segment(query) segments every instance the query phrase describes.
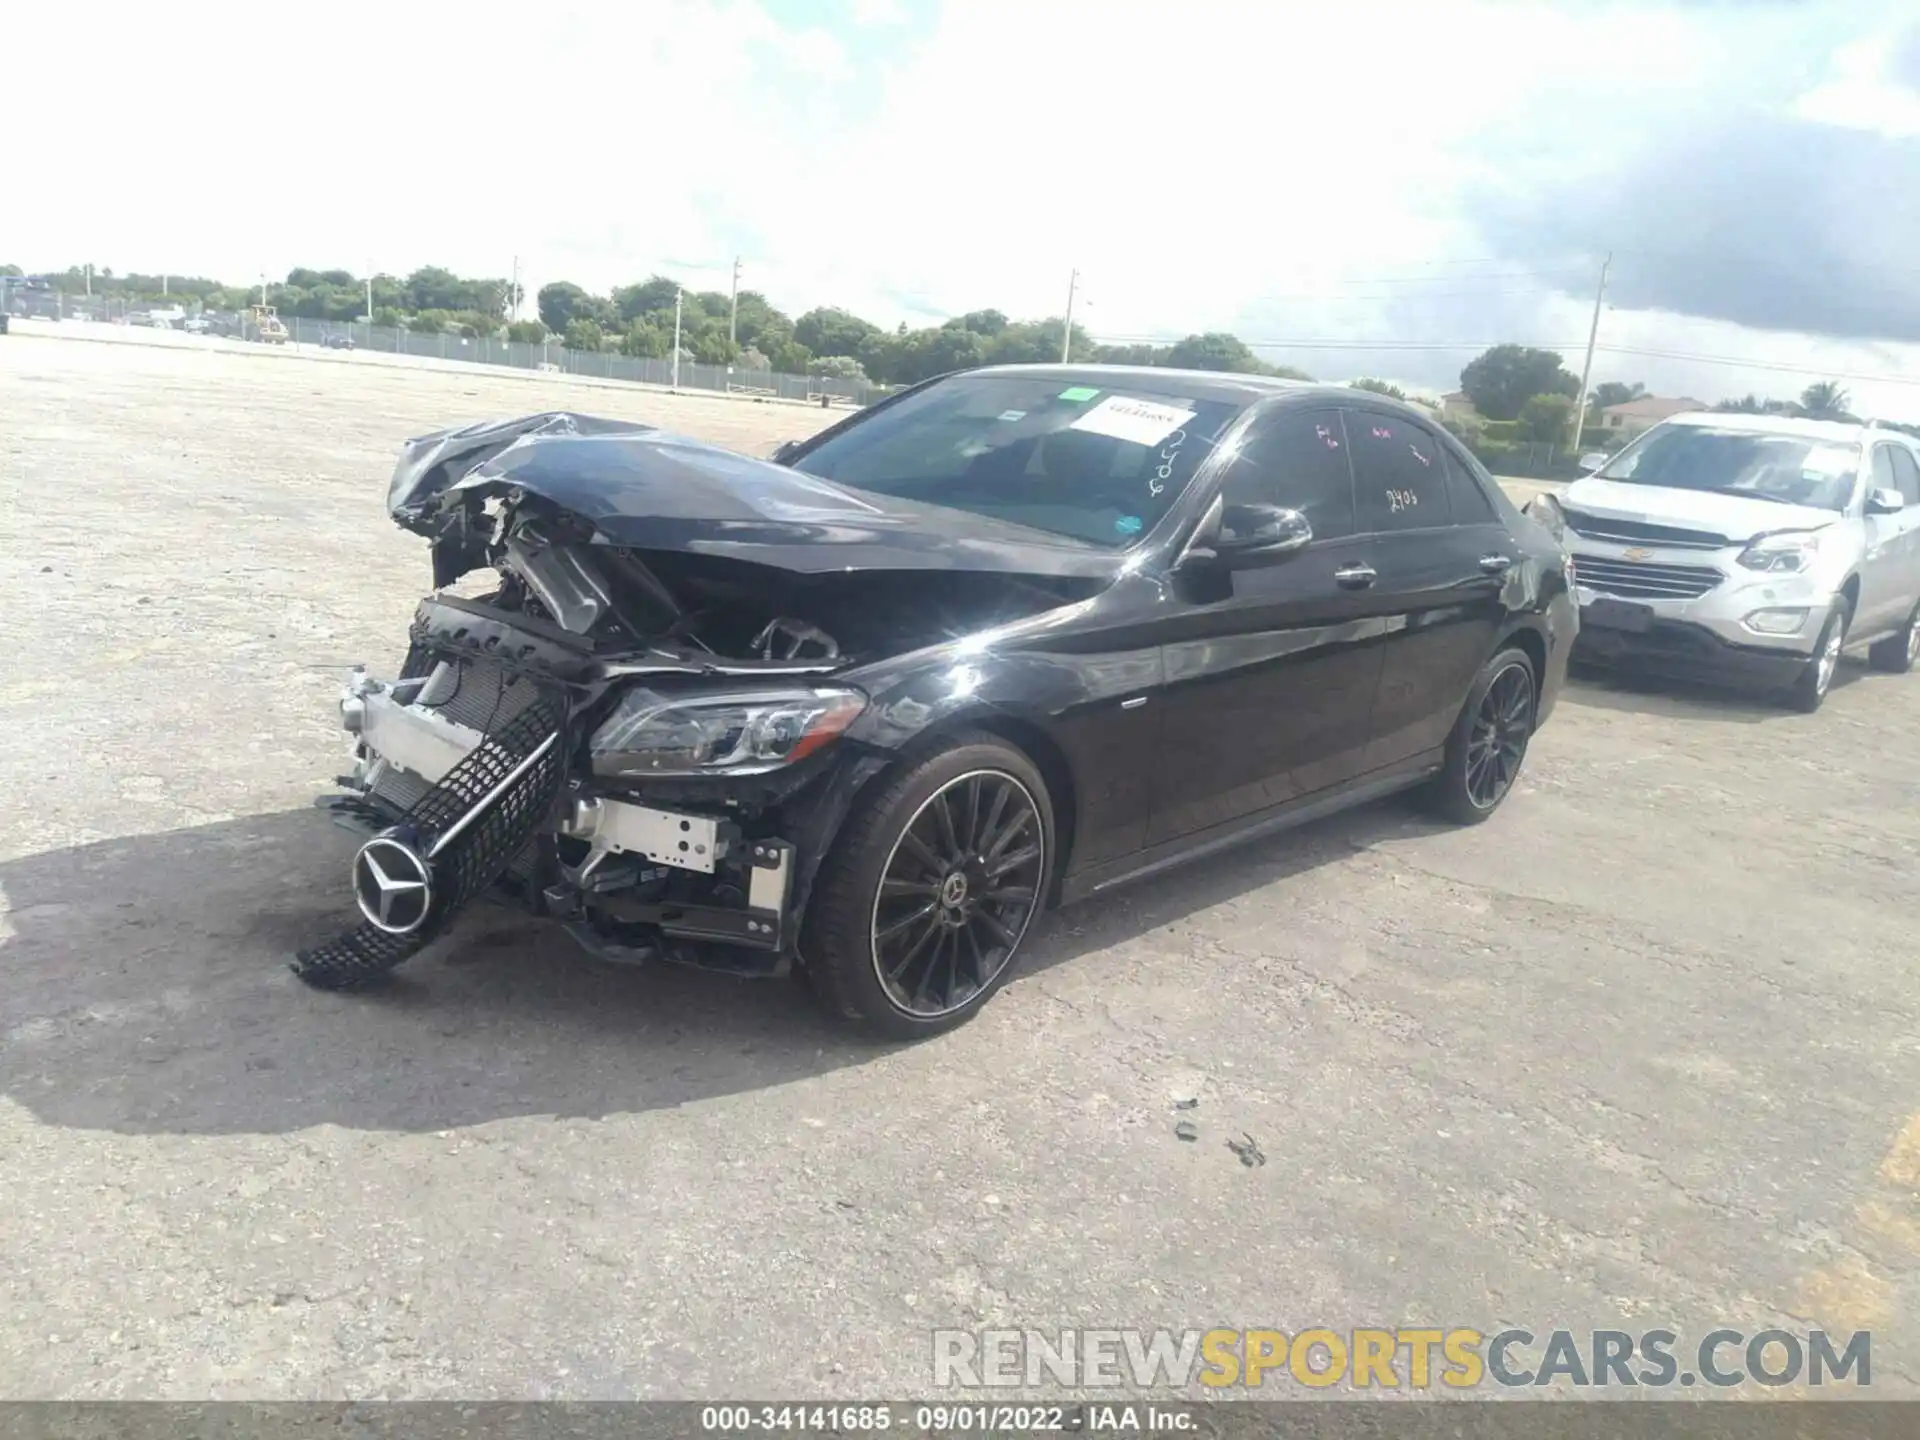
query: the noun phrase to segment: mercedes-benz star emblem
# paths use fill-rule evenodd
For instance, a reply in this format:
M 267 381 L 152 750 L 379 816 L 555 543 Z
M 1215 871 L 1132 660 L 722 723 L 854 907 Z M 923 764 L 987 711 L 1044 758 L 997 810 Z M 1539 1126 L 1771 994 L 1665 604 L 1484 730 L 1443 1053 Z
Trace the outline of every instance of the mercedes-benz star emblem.
M 407 935 L 422 927 L 432 905 L 431 873 L 424 859 L 405 842 L 390 835 L 378 835 L 364 844 L 353 862 L 353 882 L 358 906 L 368 922 L 384 932 L 395 935 Z

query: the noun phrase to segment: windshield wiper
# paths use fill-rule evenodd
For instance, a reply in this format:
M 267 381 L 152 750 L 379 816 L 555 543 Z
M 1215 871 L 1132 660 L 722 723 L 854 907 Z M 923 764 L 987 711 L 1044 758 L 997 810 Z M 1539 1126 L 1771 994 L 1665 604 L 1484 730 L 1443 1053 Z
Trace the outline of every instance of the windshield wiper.
M 1755 490 L 1730 487 L 1710 487 L 1705 493 L 1714 493 L 1797 506 L 1804 503 L 1789 498 Z
M 1666 488 L 1696 493 L 1722 494 L 1739 498 L 1755 499 L 1788 505 L 1802 506 L 1810 503 L 1750 489 L 1724 486 L 1703 486 L 1644 480 L 1630 477 L 1610 477 L 1603 472 L 1596 474 L 1593 478 L 1654 488 Z

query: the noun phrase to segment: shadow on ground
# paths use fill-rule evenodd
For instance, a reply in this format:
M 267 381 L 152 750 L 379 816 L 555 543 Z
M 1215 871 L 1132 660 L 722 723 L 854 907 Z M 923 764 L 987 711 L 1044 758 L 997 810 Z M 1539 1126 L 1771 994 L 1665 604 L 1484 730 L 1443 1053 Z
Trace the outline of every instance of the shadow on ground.
M 1699 719 L 1751 724 L 1794 718 L 1800 714 L 1782 696 L 1616 669 L 1582 667 L 1571 675 L 1562 696 L 1572 704 L 1686 720 Z M 1864 662 L 1847 657 L 1833 676 L 1829 699 L 1850 686 L 1876 679 Z
M 884 1053 L 832 1026 L 793 982 L 744 980 L 669 967 L 623 968 L 589 960 L 562 931 L 499 906 L 477 905 L 448 936 L 369 993 L 330 995 L 305 988 L 284 967 L 292 950 L 344 927 L 352 913 L 344 881 L 354 841 L 315 810 L 300 810 L 44 853 L 0 866 L 0 1091 L 49 1124 L 133 1133 L 279 1133 L 320 1125 L 425 1132 L 520 1115 L 594 1116 L 669 1107 L 826 1073 Z M 1406 808 L 1388 801 L 1148 882 L 1112 902 L 1074 907 L 1043 922 L 1022 965 L 1024 976 L 1070 962 L 1419 825 Z M 1021 1004 L 1017 983 L 997 1004 Z

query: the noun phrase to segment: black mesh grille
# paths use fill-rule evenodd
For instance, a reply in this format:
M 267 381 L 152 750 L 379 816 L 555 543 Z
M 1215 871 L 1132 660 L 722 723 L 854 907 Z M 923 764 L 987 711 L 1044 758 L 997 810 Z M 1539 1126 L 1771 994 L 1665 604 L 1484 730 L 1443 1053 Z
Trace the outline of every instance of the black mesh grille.
M 566 697 L 544 692 L 510 720 L 496 729 L 408 811 L 403 824 L 414 830 L 422 853 L 500 784 L 550 736 L 559 736 L 534 765 L 433 859 L 434 903 L 426 923 L 409 936 L 393 936 L 367 923 L 296 956 L 291 967 L 304 980 L 323 989 L 347 988 L 391 969 L 432 941 L 454 914 L 492 882 L 526 847 L 551 809 L 565 775 L 568 755 Z

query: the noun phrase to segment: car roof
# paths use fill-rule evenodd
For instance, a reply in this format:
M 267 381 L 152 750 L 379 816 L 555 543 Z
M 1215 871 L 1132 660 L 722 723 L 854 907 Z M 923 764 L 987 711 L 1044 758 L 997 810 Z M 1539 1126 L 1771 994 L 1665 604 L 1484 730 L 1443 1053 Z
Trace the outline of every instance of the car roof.
M 984 366 L 959 373 L 969 376 L 1029 377 L 1068 384 L 1091 384 L 1104 389 L 1135 387 L 1197 400 L 1216 400 L 1242 405 L 1274 394 L 1320 390 L 1349 394 L 1347 387 L 1261 375 L 1143 366 L 1084 364 L 1027 364 Z
M 1671 416 L 1661 424 L 1714 428 L 1760 434 L 1803 437 L 1843 445 L 1863 443 L 1871 434 L 1891 439 L 1902 438 L 1897 431 L 1877 431 L 1872 426 L 1859 422 L 1820 420 L 1782 415 L 1697 411 Z

